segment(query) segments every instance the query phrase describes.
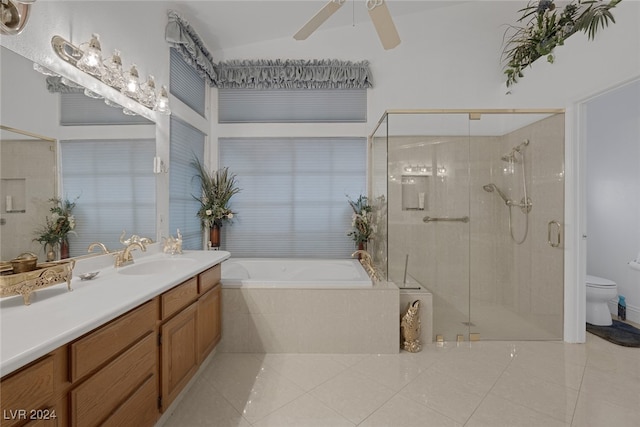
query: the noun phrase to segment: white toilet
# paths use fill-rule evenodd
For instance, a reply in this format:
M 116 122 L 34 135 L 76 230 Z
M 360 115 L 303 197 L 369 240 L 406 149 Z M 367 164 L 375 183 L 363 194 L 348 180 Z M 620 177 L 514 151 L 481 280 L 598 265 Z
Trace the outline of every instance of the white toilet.
M 610 326 L 612 322 L 611 314 L 607 302 L 617 297 L 617 285 L 613 281 L 595 276 L 587 275 L 586 278 L 586 322 L 593 325 L 604 326 Z

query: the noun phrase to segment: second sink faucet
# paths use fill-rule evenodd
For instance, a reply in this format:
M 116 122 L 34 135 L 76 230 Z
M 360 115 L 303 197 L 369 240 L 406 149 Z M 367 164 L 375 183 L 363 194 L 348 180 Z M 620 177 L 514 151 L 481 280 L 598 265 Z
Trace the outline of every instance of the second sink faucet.
M 138 241 L 134 241 L 129 243 L 125 249 L 121 252 L 116 253 L 115 258 L 115 266 L 116 268 L 128 265 L 134 262 L 131 252 L 133 250 L 137 247 L 142 251 L 146 251 L 146 248 L 144 244 Z

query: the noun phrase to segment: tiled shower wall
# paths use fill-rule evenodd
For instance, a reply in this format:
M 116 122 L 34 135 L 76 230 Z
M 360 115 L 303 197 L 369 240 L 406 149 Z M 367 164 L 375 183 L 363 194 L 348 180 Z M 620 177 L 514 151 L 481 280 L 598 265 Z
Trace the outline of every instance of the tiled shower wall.
M 406 136 L 389 138 L 388 165 L 388 258 L 389 278 L 397 283 L 402 282 L 407 253 L 409 274 L 434 293 L 434 334 L 447 327 L 443 322 L 454 322 L 460 325 L 470 316 L 484 339 L 561 339 L 563 326 L 563 246 L 554 249 L 547 243 L 549 221 L 563 222 L 564 202 L 564 115 L 556 115 L 515 131 L 499 136 L 468 137 L 464 136 Z M 516 164 L 513 175 L 505 171 L 507 164 L 500 157 L 527 138 L 530 142 L 525 152 L 528 194 L 533 203 L 525 242 L 519 245 L 513 242 L 509 234 L 509 209 L 497 195 L 483 190 L 483 184 L 494 183 L 512 199 L 519 202 L 523 196 L 521 164 Z M 424 210 L 402 210 L 402 176 L 405 165 L 427 165 L 433 170 L 428 179 Z M 513 236 L 520 240 L 525 230 L 525 216 L 518 207 L 512 207 Z M 454 222 L 424 223 L 422 218 L 427 217 L 470 217 L 470 223 Z M 506 327 L 497 328 L 489 326 L 502 322 Z M 517 317 L 518 321 L 510 321 L 511 316 Z M 509 324 L 514 325 L 515 330 L 509 330 Z

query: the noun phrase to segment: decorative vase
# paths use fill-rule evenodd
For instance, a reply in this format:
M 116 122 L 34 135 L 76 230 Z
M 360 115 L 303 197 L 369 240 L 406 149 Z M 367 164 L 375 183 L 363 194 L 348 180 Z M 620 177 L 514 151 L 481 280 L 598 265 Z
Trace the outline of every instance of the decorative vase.
M 210 239 L 211 247 L 218 248 L 220 245 L 220 228 L 221 227 L 216 224 L 212 224 L 210 228 Z
M 69 242 L 66 240 L 62 240 L 60 244 L 60 259 L 65 259 L 69 258 Z
M 366 251 L 366 242 L 359 242 L 358 245 L 357 249 Z M 362 255 L 360 254 L 358 254 L 358 260 L 362 259 Z
M 47 262 L 51 262 L 55 260 L 55 256 L 56 256 L 53 245 L 49 244 L 47 244 L 46 246 L 45 244 L 46 260 Z

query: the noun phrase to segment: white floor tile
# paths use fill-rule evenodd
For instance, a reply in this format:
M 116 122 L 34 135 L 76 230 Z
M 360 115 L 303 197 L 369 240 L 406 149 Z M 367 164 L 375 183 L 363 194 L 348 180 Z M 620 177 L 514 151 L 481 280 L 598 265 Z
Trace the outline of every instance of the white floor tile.
M 398 395 L 396 395 L 359 425 L 361 427 L 388 427 L 392 426 L 413 427 L 457 427 L 462 425 L 449 418 L 434 411 L 416 402 L 410 400 Z
M 343 354 L 272 354 L 218 353 L 164 424 L 169 427 L 270 427 L 307 427 L 394 426 L 537 427 L 564 427 L 636 426 L 640 415 L 640 349 L 620 347 L 587 333 L 587 344 L 570 344 L 559 342 L 494 342 L 427 344 L 420 353 L 403 352 L 387 355 Z
M 512 402 L 494 395 L 489 394 L 474 413 L 468 422 L 464 427 L 567 427 L 570 425 L 529 408 Z
M 318 399 L 356 425 L 367 417 L 393 396 L 394 391 L 377 383 L 358 372 L 353 371 L 349 371 L 321 385 L 309 393 L 313 396 Z
M 252 425 L 255 427 L 352 427 L 356 425 L 351 422 L 318 400 L 307 394 L 306 394 L 291 402 L 262 419 Z

